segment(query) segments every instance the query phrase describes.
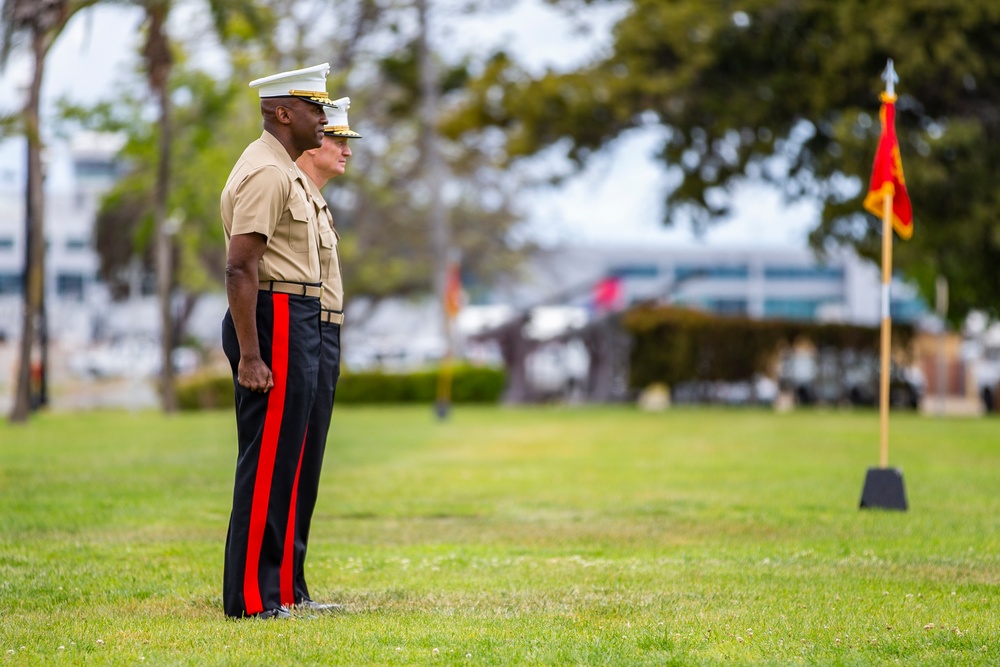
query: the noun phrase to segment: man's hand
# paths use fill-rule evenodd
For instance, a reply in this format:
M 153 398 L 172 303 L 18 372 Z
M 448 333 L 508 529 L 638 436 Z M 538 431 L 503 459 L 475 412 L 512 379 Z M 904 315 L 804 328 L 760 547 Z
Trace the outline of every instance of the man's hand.
M 241 386 L 254 392 L 265 393 L 274 387 L 273 377 L 271 371 L 259 356 L 257 357 L 241 357 L 238 367 L 238 381 Z

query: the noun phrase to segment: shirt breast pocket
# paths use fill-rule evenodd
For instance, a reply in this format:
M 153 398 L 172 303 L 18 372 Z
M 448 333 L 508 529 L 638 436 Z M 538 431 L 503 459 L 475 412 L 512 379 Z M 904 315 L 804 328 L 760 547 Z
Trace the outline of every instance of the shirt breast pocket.
M 319 235 L 320 243 L 320 253 L 321 267 L 324 278 L 329 277 L 332 266 L 332 262 L 336 251 L 336 238 L 333 230 L 329 228 L 322 228 Z
M 290 221 L 288 227 L 288 245 L 293 252 L 308 253 L 312 249 L 311 238 L 312 225 L 311 223 L 310 206 L 307 202 L 299 200 L 292 200 L 289 204 Z

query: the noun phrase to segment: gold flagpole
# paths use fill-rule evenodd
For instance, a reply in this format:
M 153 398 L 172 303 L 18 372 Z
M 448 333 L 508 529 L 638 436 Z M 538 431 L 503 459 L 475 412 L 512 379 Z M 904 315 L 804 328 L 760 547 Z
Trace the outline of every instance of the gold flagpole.
M 883 205 L 882 244 L 882 301 L 880 369 L 880 468 L 888 468 L 889 399 L 890 379 L 891 332 L 890 296 L 893 232 L 892 228 L 893 196 L 890 194 L 884 197 Z
M 445 418 L 450 411 L 451 399 L 453 358 L 452 342 L 453 316 L 449 313 L 445 314 L 445 331 L 446 345 L 444 355 L 441 361 L 436 386 L 436 407 L 439 418 Z

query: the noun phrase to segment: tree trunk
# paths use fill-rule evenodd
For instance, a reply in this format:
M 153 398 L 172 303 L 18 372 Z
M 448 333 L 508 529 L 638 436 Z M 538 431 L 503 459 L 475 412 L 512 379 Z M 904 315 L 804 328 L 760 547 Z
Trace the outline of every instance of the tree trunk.
M 587 400 L 594 403 L 610 403 L 625 400 L 628 392 L 629 350 L 629 338 L 622 328 L 618 316 L 607 316 L 601 321 L 594 323 L 582 337 L 590 358 L 587 381 Z
M 169 92 L 165 88 L 158 91 L 158 96 L 160 103 L 160 152 L 155 197 L 156 259 L 157 285 L 161 323 L 161 350 L 162 362 L 160 382 L 161 404 L 163 411 L 167 413 L 177 412 L 178 407 L 174 371 L 171 360 L 175 339 L 172 312 L 173 264 L 173 235 L 172 222 L 167 219 L 167 201 L 169 190 L 170 151 L 171 131 Z
M 32 34 L 32 50 L 34 58 L 34 69 L 24 113 L 25 131 L 27 142 L 27 184 L 26 189 L 25 236 L 26 249 L 24 270 L 22 334 L 20 344 L 20 361 L 15 398 L 9 418 L 12 423 L 23 423 L 28 419 L 32 406 L 32 360 L 36 337 L 44 314 L 42 310 L 45 285 L 45 251 L 43 179 L 41 159 L 41 141 L 39 123 L 40 94 L 46 54 L 45 37 L 41 30 L 34 30 Z
M 524 329 L 531 315 L 525 314 L 501 326 L 493 336 L 499 347 L 504 363 L 506 374 L 506 383 L 503 399 L 503 403 L 516 405 L 530 403 L 532 398 L 533 392 L 528 382 L 526 368 L 526 358 L 535 346 L 524 336 Z
M 170 0 L 162 0 L 146 6 L 149 24 L 144 54 L 150 86 L 159 104 L 159 147 L 158 166 L 154 197 L 155 258 L 157 281 L 157 291 L 160 308 L 161 363 L 160 380 L 161 407 L 166 414 L 176 412 L 178 408 L 174 373 L 171 358 L 174 347 L 174 335 L 171 298 L 173 289 L 173 221 L 168 220 L 169 177 L 171 150 L 171 114 L 168 81 L 173 62 L 166 25 L 171 5 Z

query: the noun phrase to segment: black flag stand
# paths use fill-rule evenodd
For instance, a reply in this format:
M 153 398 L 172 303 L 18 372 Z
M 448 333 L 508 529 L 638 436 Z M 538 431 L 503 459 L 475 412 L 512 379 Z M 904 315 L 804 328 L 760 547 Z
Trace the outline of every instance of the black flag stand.
M 868 509 L 872 508 L 881 509 L 899 510 L 903 511 L 907 510 L 907 502 L 901 469 L 895 468 L 879 468 L 871 467 L 867 472 L 860 502 L 860 509 Z

